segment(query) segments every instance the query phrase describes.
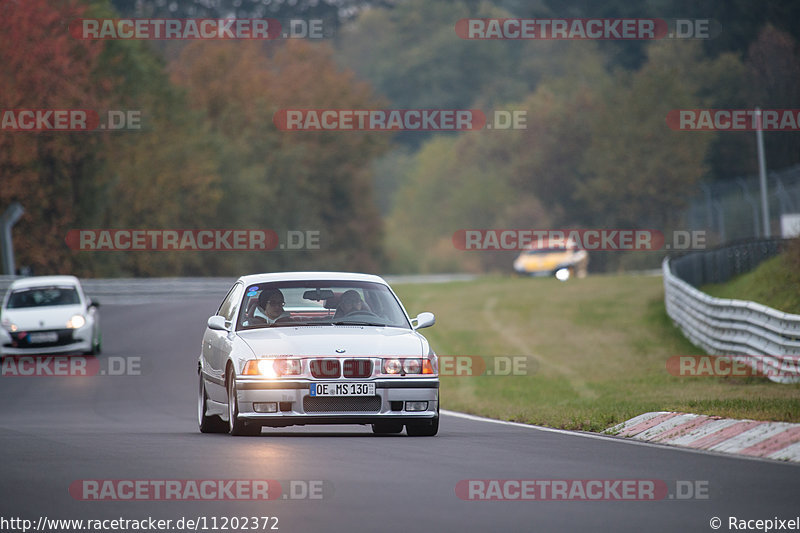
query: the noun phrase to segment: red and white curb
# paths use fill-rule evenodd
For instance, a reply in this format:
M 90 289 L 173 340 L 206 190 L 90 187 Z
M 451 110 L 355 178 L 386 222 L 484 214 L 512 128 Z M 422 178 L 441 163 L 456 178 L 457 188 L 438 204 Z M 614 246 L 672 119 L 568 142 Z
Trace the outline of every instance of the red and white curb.
M 608 429 L 605 433 L 639 440 L 732 454 L 745 455 L 787 461 L 800 462 L 800 424 L 747 420 L 726 419 L 720 417 L 670 412 L 648 412 Z

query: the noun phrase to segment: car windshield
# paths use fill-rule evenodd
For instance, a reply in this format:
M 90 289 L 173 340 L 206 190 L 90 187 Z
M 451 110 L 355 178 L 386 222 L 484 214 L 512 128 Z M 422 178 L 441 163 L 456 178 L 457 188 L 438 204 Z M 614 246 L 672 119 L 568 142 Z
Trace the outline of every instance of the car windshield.
M 548 248 L 539 248 L 527 250 L 525 251 L 525 255 L 535 255 L 555 253 L 561 253 L 569 251 L 567 248 L 561 247 L 550 247 Z
M 242 300 L 236 329 L 249 329 L 269 327 L 369 325 L 407 328 L 411 327 L 403 310 L 396 298 L 386 286 L 378 283 L 349 281 L 303 281 L 299 282 L 275 282 L 249 285 Z
M 79 296 L 75 287 L 54 287 L 40 287 L 15 290 L 10 294 L 7 305 L 8 309 L 30 308 L 37 307 L 71 305 L 80 304 Z

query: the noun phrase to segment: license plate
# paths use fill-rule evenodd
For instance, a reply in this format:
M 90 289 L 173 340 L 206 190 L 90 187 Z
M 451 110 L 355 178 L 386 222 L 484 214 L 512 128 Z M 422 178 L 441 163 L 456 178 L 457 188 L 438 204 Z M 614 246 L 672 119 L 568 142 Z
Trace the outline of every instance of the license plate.
M 44 343 L 56 342 L 58 339 L 58 334 L 55 332 L 46 332 L 42 333 L 33 333 L 29 334 L 29 343 L 33 344 Z
M 355 383 L 312 383 L 310 386 L 310 396 L 315 397 L 361 396 L 375 396 L 375 383 Z

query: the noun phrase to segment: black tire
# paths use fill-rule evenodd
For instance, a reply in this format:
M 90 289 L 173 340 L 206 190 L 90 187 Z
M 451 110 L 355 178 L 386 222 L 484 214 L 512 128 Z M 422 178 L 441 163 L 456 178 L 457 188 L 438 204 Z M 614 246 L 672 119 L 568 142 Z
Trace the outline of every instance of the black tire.
M 432 419 L 423 423 L 406 424 L 406 429 L 408 436 L 434 436 L 438 433 L 439 421 L 439 417 L 437 416 Z
M 388 422 L 383 422 L 372 424 L 372 429 L 373 433 L 378 434 L 397 434 L 402 432 L 403 428 L 402 422 Z
M 232 436 L 251 436 L 258 435 L 262 432 L 260 425 L 249 424 L 244 420 L 238 418 L 239 411 L 233 372 L 229 371 L 226 381 L 226 385 L 228 400 L 228 408 L 229 418 L 227 430 Z
M 98 338 L 96 340 L 92 340 L 92 347 L 89 351 L 83 352 L 83 355 L 92 356 L 101 354 L 102 350 L 102 338 L 100 334 L 98 334 Z
M 439 412 L 438 401 L 437 403 L 437 412 L 434 418 L 427 420 L 406 424 L 406 431 L 408 436 L 433 436 L 437 435 L 439 426 Z
M 206 415 L 206 404 L 207 396 L 204 381 L 201 374 L 199 379 L 198 402 L 198 422 L 199 428 L 202 433 L 228 433 L 228 424 L 217 415 Z

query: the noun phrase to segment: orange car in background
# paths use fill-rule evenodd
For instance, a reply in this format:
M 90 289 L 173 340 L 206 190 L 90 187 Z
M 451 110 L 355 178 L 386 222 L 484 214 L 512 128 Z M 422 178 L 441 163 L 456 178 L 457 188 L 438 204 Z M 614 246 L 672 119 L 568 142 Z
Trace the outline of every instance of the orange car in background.
M 588 253 L 584 249 L 579 249 L 575 241 L 571 240 L 545 240 L 540 243 L 533 243 L 520 253 L 513 263 L 514 270 L 519 274 L 535 276 L 554 276 L 561 281 L 565 281 L 571 277 L 585 278 L 588 271 Z

